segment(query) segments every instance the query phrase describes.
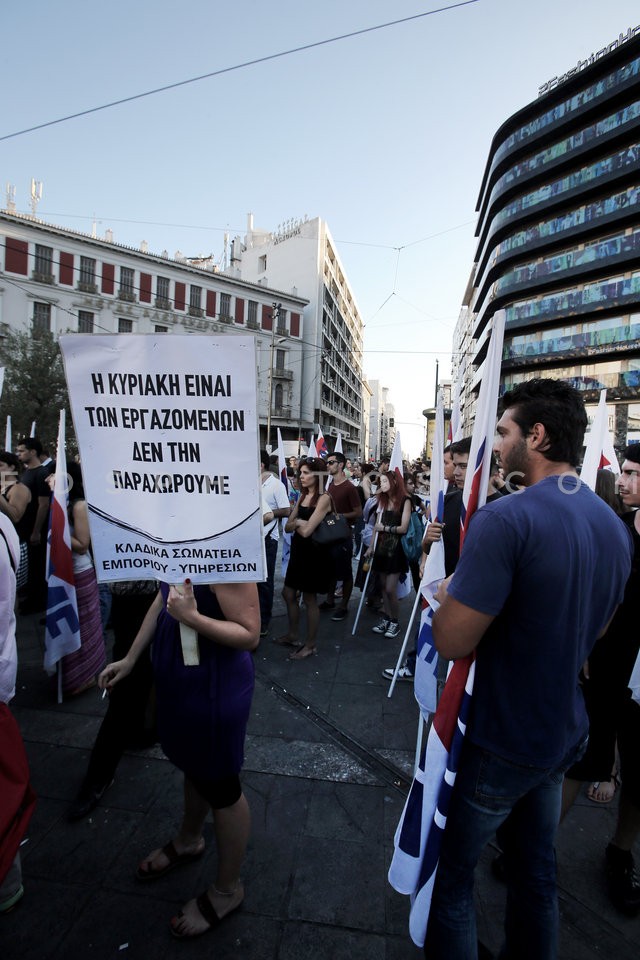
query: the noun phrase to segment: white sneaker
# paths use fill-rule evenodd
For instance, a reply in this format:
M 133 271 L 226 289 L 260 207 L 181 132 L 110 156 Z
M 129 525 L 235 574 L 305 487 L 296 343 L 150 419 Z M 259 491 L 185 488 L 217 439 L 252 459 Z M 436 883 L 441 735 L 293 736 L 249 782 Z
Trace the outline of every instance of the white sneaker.
M 388 625 L 386 630 L 384 636 L 388 638 L 396 638 L 400 633 L 400 627 L 398 622 L 392 620 L 388 621 Z
M 402 665 L 399 670 L 396 679 L 399 681 L 404 681 L 413 682 L 414 676 L 409 670 L 406 665 Z M 395 668 L 383 668 L 382 674 L 385 679 L 392 681 L 393 679 Z
M 390 624 L 390 621 L 383 617 L 378 624 L 372 628 L 373 632 L 378 634 L 385 635 L 388 628 Z

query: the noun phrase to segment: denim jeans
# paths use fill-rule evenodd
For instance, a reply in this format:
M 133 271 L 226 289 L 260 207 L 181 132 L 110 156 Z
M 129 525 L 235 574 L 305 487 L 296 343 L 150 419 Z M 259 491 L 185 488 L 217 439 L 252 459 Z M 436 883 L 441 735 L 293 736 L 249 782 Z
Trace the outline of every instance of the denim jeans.
M 506 942 L 500 957 L 511 960 L 555 960 L 557 955 L 558 913 L 556 886 L 555 836 L 560 814 L 563 774 L 584 750 L 584 742 L 573 749 L 557 768 L 547 770 L 513 763 L 466 741 L 463 748 L 447 821 L 434 888 L 424 952 L 428 960 L 477 960 L 477 936 L 473 894 L 474 870 L 484 847 L 496 832 L 504 853 L 508 887 L 505 926 Z
M 271 618 L 274 596 L 274 582 L 275 568 L 278 546 L 278 541 L 267 535 L 265 539 L 265 548 L 267 567 L 267 580 L 263 582 L 258 583 L 258 590 L 261 620 L 261 630 L 264 631 L 268 628 Z

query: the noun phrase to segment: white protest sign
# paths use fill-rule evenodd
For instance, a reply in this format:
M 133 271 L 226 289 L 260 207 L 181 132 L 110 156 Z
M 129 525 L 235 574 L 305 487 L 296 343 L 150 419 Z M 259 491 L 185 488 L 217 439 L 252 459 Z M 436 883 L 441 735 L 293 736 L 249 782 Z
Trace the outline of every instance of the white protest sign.
M 158 579 L 178 583 L 189 577 L 195 584 L 265 580 L 260 485 L 255 338 L 231 335 L 69 335 L 60 337 L 76 435 L 80 451 L 97 576 L 101 582 L 134 579 Z

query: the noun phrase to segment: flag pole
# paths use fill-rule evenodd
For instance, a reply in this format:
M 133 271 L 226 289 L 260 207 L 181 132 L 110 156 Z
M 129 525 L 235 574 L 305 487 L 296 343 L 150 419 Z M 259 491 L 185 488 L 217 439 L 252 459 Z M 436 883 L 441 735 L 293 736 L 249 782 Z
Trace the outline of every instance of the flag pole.
M 357 611 L 352 631 L 352 636 L 354 636 L 356 632 L 363 605 L 366 595 L 372 567 L 373 556 L 375 552 L 376 542 L 377 542 L 378 532 L 376 531 L 373 539 L 371 555 L 371 561 L 365 580 L 364 586 L 361 593 L 360 602 Z
M 402 663 L 408 643 L 411 630 L 413 626 L 418 605 L 420 598 L 420 590 L 417 591 L 411 614 L 407 627 L 403 643 L 400 651 L 387 697 L 391 698 L 396 684 L 398 673 Z

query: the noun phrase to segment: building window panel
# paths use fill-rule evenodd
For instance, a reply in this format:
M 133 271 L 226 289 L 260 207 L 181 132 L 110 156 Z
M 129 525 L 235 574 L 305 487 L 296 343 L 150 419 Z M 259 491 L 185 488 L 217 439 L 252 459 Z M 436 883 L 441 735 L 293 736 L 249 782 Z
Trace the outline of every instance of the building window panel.
M 165 277 L 158 276 L 156 280 L 156 307 L 166 309 L 170 309 L 170 280 Z
M 94 313 L 92 312 L 80 310 L 78 313 L 78 333 L 94 333 Z
M 192 285 L 190 287 L 190 298 L 189 303 L 190 307 L 195 309 L 200 310 L 202 306 L 202 288 L 198 286 Z
M 79 289 L 88 292 L 94 292 L 97 290 L 96 283 L 96 260 L 82 255 L 80 258 Z
M 231 318 L 231 298 L 230 294 L 220 293 L 220 316 L 226 318 Z
M 47 332 L 51 331 L 51 303 L 34 302 L 33 307 L 33 316 L 32 321 L 34 333 Z
M 53 249 L 52 247 L 35 244 L 35 251 L 34 278 L 49 282 L 53 282 Z
M 120 269 L 120 279 L 119 298 L 129 301 L 135 300 L 134 274 L 134 270 L 130 268 L 122 267 Z
M 132 333 L 133 329 L 133 321 L 129 319 L 125 318 L 118 318 L 118 333 Z

